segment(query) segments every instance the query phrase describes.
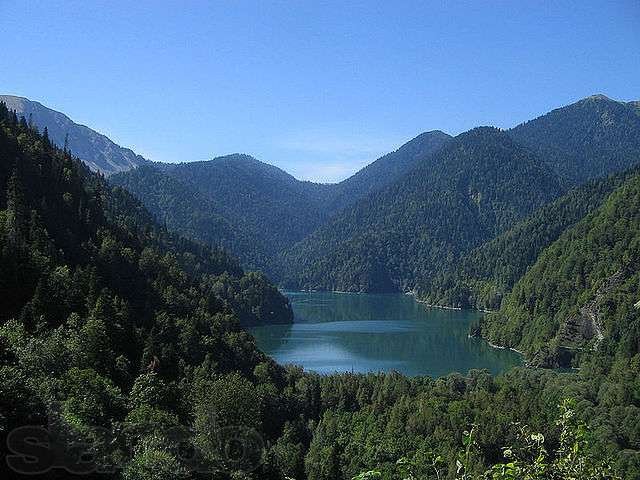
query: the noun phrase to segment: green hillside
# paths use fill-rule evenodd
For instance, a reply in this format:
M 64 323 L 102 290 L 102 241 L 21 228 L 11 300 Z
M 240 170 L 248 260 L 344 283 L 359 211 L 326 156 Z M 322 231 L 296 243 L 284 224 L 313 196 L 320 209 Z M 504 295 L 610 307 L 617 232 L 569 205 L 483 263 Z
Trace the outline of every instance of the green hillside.
M 574 354 L 589 351 L 601 343 L 606 352 L 630 357 L 638 353 L 640 310 L 637 306 L 640 298 L 640 177 L 634 176 L 611 194 L 604 204 L 567 231 L 540 255 L 536 262 L 516 284 L 497 313 L 487 316 L 481 332 L 493 342 L 523 350 L 536 364 L 549 365 L 566 364 Z
M 422 281 L 418 289 L 418 297 L 430 304 L 466 308 L 486 309 L 493 310 L 499 307 L 502 299 L 537 259 L 542 250 L 551 244 L 567 229 L 603 203 L 612 191 L 636 173 L 636 169 L 599 180 L 595 180 L 570 191 L 558 199 L 542 207 L 507 231 L 463 256 L 455 264 Z
M 307 238 L 288 251 L 281 262 L 286 267 L 285 284 L 295 288 L 356 291 L 389 291 L 414 289 L 420 279 L 427 278 L 440 267 L 456 262 L 460 255 L 503 232 L 516 222 L 559 195 L 563 188 L 556 176 L 543 165 L 527 150 L 514 143 L 507 134 L 497 129 L 486 127 L 472 130 L 457 137 L 431 156 L 424 157 L 411 172 L 393 185 L 373 194 L 337 215 Z
M 606 337 L 592 359 L 583 358 L 579 375 L 520 368 L 494 378 L 482 370 L 435 379 L 387 374 L 320 376 L 278 366 L 259 351 L 241 324 L 291 321 L 289 303 L 259 274 L 245 274 L 226 253 L 168 234 L 130 194 L 105 182 L 0 105 L 0 375 L 0 438 L 3 457 L 0 472 L 8 479 L 33 474 L 46 479 L 74 478 L 148 480 L 219 478 L 223 480 L 349 480 L 364 470 L 372 472 L 359 478 L 486 478 L 485 472 L 514 468 L 503 447 L 517 453 L 517 469 L 544 469 L 562 478 L 600 479 L 636 477 L 640 473 L 637 382 L 640 371 L 634 320 L 619 329 L 620 308 L 602 309 Z M 601 214 L 612 219 L 609 241 L 590 244 L 596 257 L 610 247 L 632 266 L 639 245 L 628 242 L 635 228 L 637 207 L 639 183 L 636 178 L 615 193 Z M 461 152 L 487 152 L 491 158 L 511 158 L 508 140 L 498 131 L 476 132 L 479 139 L 457 145 Z M 25 427 L 50 434 L 50 446 L 88 455 L 52 458 L 44 449 L 22 456 L 26 445 L 14 435 Z M 513 168 L 531 168 L 522 152 Z M 618 288 L 622 307 L 628 308 L 627 290 Z M 489 199 L 502 199 L 499 188 Z M 638 277 L 628 276 L 636 290 Z M 486 145 L 485 134 L 495 140 Z
M 613 100 L 603 95 L 594 95 L 567 106 L 556 109 L 540 117 L 517 126 L 509 131 L 514 140 L 532 149 L 561 175 L 573 184 L 579 184 L 591 179 L 604 177 L 611 173 L 623 171 L 637 164 L 640 157 L 640 110 L 637 102 L 626 103 Z

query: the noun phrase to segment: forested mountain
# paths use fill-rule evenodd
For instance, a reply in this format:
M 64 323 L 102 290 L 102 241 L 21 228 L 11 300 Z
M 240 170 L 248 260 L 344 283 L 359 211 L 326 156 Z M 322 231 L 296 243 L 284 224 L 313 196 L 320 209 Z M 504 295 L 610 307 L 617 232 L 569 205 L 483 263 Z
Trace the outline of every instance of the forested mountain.
M 394 182 L 413 168 L 417 161 L 433 153 L 439 149 L 453 137 L 438 130 L 421 134 L 403 145 L 395 151 L 387 154 L 368 165 L 350 177 L 335 185 L 327 202 L 330 212 L 336 212 L 354 203 L 358 200 Z
M 236 154 L 207 161 L 178 164 L 156 164 L 152 167 L 137 169 L 110 177 L 110 183 L 124 187 L 138 198 L 170 229 L 208 244 L 226 247 L 240 258 L 245 268 L 262 270 L 271 276 L 277 275 L 274 259 L 279 252 L 299 241 L 325 221 L 327 213 L 322 205 L 331 186 L 299 181 L 282 170 L 245 155 Z
M 83 125 L 77 124 L 64 114 L 48 108 L 37 102 L 21 97 L 6 95 L 0 95 L 0 101 L 5 103 L 9 109 L 24 117 L 41 131 L 47 128 L 49 138 L 53 143 L 61 148 L 65 147 L 87 164 L 91 170 L 109 174 L 116 172 L 125 171 L 147 163 L 143 157 L 126 148 L 119 146 L 103 135 Z
M 23 477 L 158 480 L 217 478 L 224 480 L 349 480 L 363 470 L 376 470 L 359 478 L 456 478 L 460 479 L 513 478 L 499 472 L 547 472 L 551 478 L 600 479 L 636 477 L 640 473 L 637 383 L 639 372 L 636 326 L 631 322 L 622 336 L 602 341 L 592 362 L 583 357 L 578 375 L 519 368 L 496 378 L 479 371 L 437 379 L 407 378 L 397 374 L 319 376 L 279 366 L 258 351 L 240 323 L 291 321 L 287 301 L 261 275 L 244 273 L 227 253 L 168 234 L 129 193 L 111 186 L 0 105 L 0 422 L 3 478 Z M 529 165 L 527 152 L 513 147 L 500 131 L 482 129 L 468 133 L 439 158 L 449 166 L 448 175 L 457 186 L 466 177 L 480 183 L 459 185 L 461 197 L 488 178 L 455 173 L 475 157 L 485 165 L 507 165 L 513 172 L 545 179 L 544 172 Z M 612 219 L 594 238 L 614 235 L 609 242 L 589 244 L 595 249 L 638 252 L 638 245 L 627 243 L 637 221 L 638 179 L 617 191 L 600 214 Z M 471 190 L 478 225 L 503 224 L 525 207 L 521 202 L 502 202 L 507 193 L 494 189 Z M 540 182 L 540 202 L 555 191 L 557 184 Z M 621 310 L 602 308 L 603 325 L 618 317 Z M 492 205 L 507 206 L 499 213 L 484 208 L 483 199 Z M 500 175 L 495 167 L 486 175 Z
M 142 166 L 123 174 L 116 174 L 109 178 L 110 183 L 120 186 L 140 199 L 159 222 L 171 231 L 178 232 L 186 237 L 200 241 L 208 245 L 220 246 L 237 255 L 243 266 L 251 270 L 258 270 L 271 274 L 272 262 L 268 247 L 264 246 L 260 240 L 247 229 L 240 228 L 237 223 L 223 216 L 223 209 L 205 194 L 199 192 L 191 183 L 186 183 L 154 166 Z
M 594 95 L 567 106 L 556 109 L 540 117 L 522 124 L 509 131 L 514 140 L 532 149 L 561 175 L 574 184 L 580 184 L 590 179 L 604 177 L 611 173 L 622 171 L 638 164 L 640 160 L 640 109 L 637 102 L 624 103 L 612 100 L 603 95 Z
M 542 207 L 507 231 L 463 256 L 456 262 L 436 274 L 421 281 L 417 293 L 418 297 L 429 304 L 461 308 L 498 309 L 502 299 L 537 259 L 542 250 L 551 244 L 568 228 L 601 205 L 611 193 L 625 181 L 637 173 L 639 169 L 635 168 L 629 171 L 610 176 L 604 179 L 594 180 L 570 191 L 558 199 Z
M 307 236 L 325 222 L 331 215 L 361 198 L 391 183 L 409 170 L 415 162 L 440 148 L 451 137 L 441 132 L 435 131 L 421 134 L 395 151 L 377 160 L 348 179 L 337 184 L 321 184 L 300 181 L 283 171 L 246 155 L 237 154 L 216 158 L 210 161 L 175 164 L 156 164 L 152 167 L 138 169 L 112 176 L 109 181 L 125 188 L 141 200 L 169 229 L 212 245 L 221 245 L 237 255 L 245 267 L 263 271 L 275 278 L 280 278 L 282 268 L 278 260 L 279 254 Z
M 292 176 L 278 168 L 259 161 L 247 155 L 236 154 L 217 158 L 207 162 L 193 162 L 163 166 L 166 172 L 185 183 L 192 185 L 204 196 L 215 203 L 225 217 L 232 219 L 241 228 L 245 229 L 264 241 L 274 253 L 302 239 L 324 221 L 326 214 L 319 201 L 323 194 L 322 190 L 325 186 L 299 181 Z
M 438 171 L 442 167 L 428 162 L 437 161 L 438 151 L 452 139 L 440 131 L 425 132 L 338 184 L 326 185 L 299 181 L 281 170 L 244 155 L 235 154 L 210 161 L 178 164 L 154 164 L 85 127 L 77 125 L 63 115 L 25 98 L 5 96 L 11 107 L 31 118 L 35 126 L 46 127 L 53 143 L 64 145 L 66 136 L 69 149 L 92 168 L 111 173 L 142 165 L 149 167 L 113 175 L 113 183 L 125 187 L 143 202 L 158 220 L 174 231 L 193 239 L 232 250 L 246 268 L 265 271 L 270 277 L 296 287 L 355 290 L 386 290 L 414 288 L 418 277 L 424 277 L 420 289 L 430 303 L 458 305 L 496 306 L 505 287 L 512 285 L 524 264 L 529 265 L 536 250 L 528 253 L 528 260 L 510 273 L 502 272 L 498 284 L 484 283 L 486 272 L 476 275 L 468 270 L 487 264 L 510 235 L 529 235 L 526 229 L 510 233 L 464 258 L 455 274 L 449 271 L 430 276 L 453 257 L 502 232 L 505 225 L 497 225 L 493 232 L 481 231 L 471 243 L 456 233 L 464 247 L 431 250 L 436 240 L 425 238 L 434 227 L 432 218 L 421 217 L 419 203 L 429 203 L 418 190 L 406 192 L 409 203 L 406 226 L 398 211 L 404 192 L 380 194 L 406 181 L 409 189 L 423 177 L 431 176 L 430 164 Z M 547 163 L 559 176 L 562 189 L 633 166 L 640 157 L 640 110 L 636 102 L 618 102 L 596 94 L 518 126 L 506 132 L 515 142 L 530 150 L 542 170 Z M 411 240 L 386 240 L 389 218 L 396 218 Z M 403 178 L 419 165 L 422 173 L 417 179 Z M 472 223 L 451 228 L 472 231 Z M 554 231 L 556 236 L 564 223 L 556 221 Z M 470 281 L 461 286 L 459 276 L 469 277 Z M 310 256 L 299 254 L 308 247 Z M 365 215 L 364 219 L 353 219 L 353 215 Z M 545 225 L 549 216 L 538 220 Z M 399 245 L 397 251 L 389 242 Z M 451 220 L 441 219 L 447 226 Z
M 488 315 L 482 327 L 483 334 L 496 343 L 517 348 L 525 352 L 536 364 L 547 365 L 565 364 L 573 353 L 593 348 L 602 342 L 604 350 L 611 354 L 632 357 L 639 352 L 640 311 L 640 175 L 635 175 L 613 192 L 603 205 L 561 235 L 559 239 L 543 252 L 532 267 L 517 283 L 497 313 Z
M 291 322 L 292 314 L 287 300 L 261 274 L 243 274 L 236 261 L 223 252 L 172 235 L 154 223 L 146 210 L 123 189 L 110 186 L 67 152 L 56 148 L 46 135 L 41 135 L 0 103 L 0 352 L 0 432 L 4 454 L 8 432 L 20 426 L 56 424 L 56 442 L 94 442 L 96 448 L 105 428 L 129 428 L 125 444 L 114 444 L 111 453 L 101 446 L 101 454 L 115 454 L 110 462 L 115 462 L 123 446 L 133 457 L 125 467 L 125 478 L 139 478 L 145 462 L 159 454 L 172 467 L 175 461 L 152 430 L 160 424 L 172 429 L 198 409 L 191 399 L 198 392 L 201 404 L 208 404 L 207 396 L 228 390 L 249 403 L 253 397 L 242 397 L 242 389 L 252 385 L 254 368 L 265 370 L 261 377 L 267 382 L 276 366 L 256 349 L 252 340 L 239 325 Z M 68 473 L 77 473 L 82 467 L 65 458 L 54 458 L 55 467 L 68 466 Z M 13 464 L 21 472 L 47 472 L 49 466 Z M 63 478 L 64 470 L 52 473 L 51 478 Z
M 297 288 L 360 291 L 412 290 L 419 279 L 427 278 L 439 267 L 455 261 L 462 254 L 503 232 L 517 221 L 559 195 L 564 190 L 556 175 L 527 150 L 519 146 L 505 133 L 495 128 L 483 127 L 461 134 L 432 155 L 422 158 L 416 167 L 394 184 L 369 196 L 336 216 L 310 236 L 287 252 L 282 262 L 286 267 L 286 285 Z

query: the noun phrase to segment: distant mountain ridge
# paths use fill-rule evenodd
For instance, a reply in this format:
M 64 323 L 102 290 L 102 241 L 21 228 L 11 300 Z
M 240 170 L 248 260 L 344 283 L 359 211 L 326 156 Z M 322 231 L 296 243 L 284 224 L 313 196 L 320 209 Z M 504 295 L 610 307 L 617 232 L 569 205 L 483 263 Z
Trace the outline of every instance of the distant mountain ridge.
M 286 266 L 285 285 L 291 288 L 364 292 L 410 291 L 414 289 L 418 280 L 432 274 L 438 266 L 454 261 L 461 254 L 494 237 L 538 207 L 557 197 L 564 190 L 557 176 L 530 152 L 516 143 L 504 132 L 492 127 L 481 127 L 459 135 L 433 154 L 422 157 L 414 168 L 395 183 L 366 197 L 338 214 L 302 242 L 285 252 L 281 263 Z
M 291 288 L 360 291 L 413 291 L 432 303 L 494 308 L 544 246 L 598 203 L 613 183 L 581 189 L 533 218 L 534 212 L 574 187 L 632 168 L 640 163 L 640 102 L 619 102 L 602 95 L 593 95 L 507 130 L 479 127 L 454 138 L 438 130 L 425 132 L 336 185 L 299 181 L 285 171 L 244 154 L 227 155 L 208 161 L 167 164 L 150 162 L 87 128 L 75 124 L 64 115 L 19 97 L 1 97 L 11 109 L 21 109 L 39 127 L 47 126 L 51 139 L 61 146 L 70 128 L 81 137 L 78 144 L 92 147 L 84 157 L 70 132 L 68 147 L 91 167 L 111 175 L 110 181 L 134 193 L 166 227 L 205 243 L 224 247 L 235 254 L 246 268 L 265 271 L 273 279 Z M 495 252 L 503 248 L 513 257 L 507 267 L 496 266 Z M 513 243 L 528 238 L 536 240 L 532 251 Z M 466 265 L 463 270 L 451 271 L 455 262 Z M 575 203 L 583 200 L 589 209 L 576 208 Z M 546 223 L 557 212 L 565 216 Z M 477 270 L 479 263 L 494 272 Z
M 507 132 L 518 142 L 531 149 L 553 167 L 555 171 L 573 185 L 579 185 L 589 180 L 625 170 L 637 164 L 640 159 L 640 115 L 639 102 L 618 102 L 598 93 L 567 106 L 555 109 L 546 114 L 517 126 Z
M 177 229 L 189 237 L 228 248 L 239 257 L 246 268 L 263 270 L 275 278 L 280 278 L 283 270 L 279 260 L 279 254 L 308 236 L 341 210 L 401 177 L 423 156 L 431 154 L 452 138 L 440 131 L 426 132 L 411 140 L 394 152 L 382 157 L 339 184 L 322 184 L 298 180 L 283 170 L 244 154 L 232 154 L 206 161 L 171 164 L 154 163 L 152 169 L 142 168 L 112 176 L 110 181 L 127 189 L 143 201 L 151 211 L 169 227 Z
M 439 149 L 447 142 L 451 140 L 451 136 L 439 130 L 433 130 L 419 135 L 406 143 L 396 150 L 381 157 L 363 168 L 350 177 L 338 183 L 335 187 L 335 192 L 328 207 L 331 212 L 336 212 L 351 204 L 356 200 L 374 192 L 392 183 L 411 170 L 418 160 L 423 157 L 431 154 Z
M 176 164 L 156 164 L 112 176 L 109 181 L 127 189 L 144 202 L 157 217 L 166 223 L 168 227 L 182 231 L 189 237 L 211 244 L 223 246 L 236 254 L 247 268 L 263 270 L 271 275 L 275 275 L 273 261 L 279 251 L 299 241 L 325 221 L 327 213 L 321 206 L 321 199 L 331 186 L 299 181 L 284 171 L 243 154 L 233 154 L 208 161 Z
M 41 130 L 47 128 L 50 139 L 61 148 L 65 146 L 93 170 L 111 176 L 111 183 L 124 187 L 139 197 L 160 222 L 191 238 L 228 249 L 238 256 L 247 268 L 262 270 L 279 279 L 281 269 L 277 259 L 281 252 L 301 241 L 340 211 L 376 191 L 389 185 L 407 173 L 419 159 L 441 148 L 452 137 L 438 130 L 422 133 L 396 150 L 378 159 L 347 179 L 336 184 L 322 184 L 298 180 L 283 170 L 244 154 L 233 154 L 215 158 L 209 161 L 168 164 L 148 161 L 130 150 L 117 145 L 106 137 L 85 126 L 73 122 L 68 116 L 23 97 L 3 95 L 0 100 Z
M 517 216 L 504 214 L 510 210 L 508 201 L 491 212 L 496 214 L 493 235 L 481 230 L 492 223 L 478 224 L 476 230 L 471 226 L 478 220 L 462 214 L 472 206 L 461 201 L 442 206 L 444 211 L 441 215 L 432 208 L 448 198 L 455 199 L 469 180 L 481 172 L 468 168 L 482 157 L 462 149 L 458 153 L 468 161 L 449 171 L 450 176 L 458 178 L 457 187 L 442 177 L 442 185 L 450 185 L 444 190 L 431 192 L 425 187 L 442 173 L 442 155 L 453 143 L 471 133 L 467 132 L 447 143 L 433 154 L 422 157 L 410 171 L 390 186 L 367 196 L 352 208 L 346 208 L 306 239 L 285 253 L 281 262 L 288 270 L 284 281 L 291 288 L 361 291 L 416 290 L 420 292 L 432 274 L 459 262 L 467 247 L 474 248 L 511 228 L 504 219 L 518 220 Z M 596 94 L 500 133 L 511 139 L 513 146 L 527 152 L 528 161 L 552 177 L 559 190 L 542 202 L 535 199 L 536 189 L 527 184 L 540 180 L 535 174 L 519 179 L 511 178 L 498 168 L 493 177 L 487 176 L 476 192 L 469 191 L 481 205 L 486 200 L 481 188 L 511 189 L 511 201 L 520 202 L 519 214 L 527 215 L 526 196 L 534 194 L 528 207 L 539 208 L 558 194 L 589 181 L 627 170 L 640 163 L 640 116 L 637 102 L 618 102 Z M 444 301 L 448 298 L 466 302 L 463 292 L 434 293 L 427 285 L 423 293 L 428 300 Z M 446 235 L 457 239 L 448 242 Z M 434 192 L 439 192 L 440 198 L 434 197 Z M 478 163 L 479 170 L 486 167 Z
M 51 109 L 37 102 L 22 97 L 7 95 L 0 95 L 0 102 L 4 102 L 10 110 L 14 110 L 19 116 L 23 116 L 41 131 L 46 127 L 50 140 L 62 149 L 67 143 L 67 148 L 89 166 L 91 170 L 109 174 L 129 170 L 147 163 L 146 159 L 127 148 L 122 147 L 116 144 L 107 137 L 83 125 L 77 124 L 64 114 Z

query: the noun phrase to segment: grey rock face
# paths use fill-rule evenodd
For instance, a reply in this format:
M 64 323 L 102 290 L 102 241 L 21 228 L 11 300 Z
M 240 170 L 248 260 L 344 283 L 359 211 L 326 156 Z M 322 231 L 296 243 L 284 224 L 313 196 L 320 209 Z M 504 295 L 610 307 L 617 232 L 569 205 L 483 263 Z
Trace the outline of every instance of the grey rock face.
M 47 127 L 50 140 L 58 146 L 64 147 L 66 137 L 69 150 L 87 164 L 91 170 L 99 171 L 107 175 L 118 172 L 126 171 L 146 163 L 146 159 L 130 150 L 117 145 L 107 137 L 83 125 L 77 124 L 64 114 L 46 107 L 38 102 L 21 97 L 6 95 L 0 95 L 0 101 L 4 102 L 10 110 L 15 110 L 19 116 L 23 116 L 34 124 L 41 131 Z

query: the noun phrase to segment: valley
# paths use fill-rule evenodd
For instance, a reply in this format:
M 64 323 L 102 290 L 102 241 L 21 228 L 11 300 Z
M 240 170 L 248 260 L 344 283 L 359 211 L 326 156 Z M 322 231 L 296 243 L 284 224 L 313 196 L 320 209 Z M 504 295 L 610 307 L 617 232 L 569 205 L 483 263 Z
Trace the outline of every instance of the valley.
M 0 479 L 75 480 L 640 480 L 640 1 L 634 0 L 480 2 L 323 0 L 319 1 L 35 1 L 2 2 L 0 75 Z
M 9 431 L 29 422 L 43 423 L 55 404 L 64 434 L 92 440 L 92 426 L 131 431 L 125 440 L 98 447 L 103 459 L 123 459 L 124 479 L 155 478 L 155 468 L 189 477 L 194 468 L 168 446 L 167 430 L 184 427 L 205 468 L 232 468 L 231 478 L 334 480 L 352 478 L 374 465 L 392 478 L 405 455 L 429 479 L 424 466 L 444 458 L 439 468 L 455 479 L 458 453 L 468 425 L 477 425 L 479 452 L 465 467 L 480 472 L 500 464 L 502 448 L 522 422 L 545 435 L 545 447 L 557 453 L 549 467 L 565 473 L 563 442 L 581 428 L 598 433 L 587 440 L 570 440 L 582 457 L 580 476 L 558 478 L 614 478 L 613 469 L 632 479 L 638 472 L 637 388 L 640 335 L 640 258 L 639 115 L 637 105 L 595 95 L 509 130 L 482 126 L 452 137 L 435 130 L 419 136 L 338 185 L 301 182 L 280 169 L 239 153 L 204 162 L 164 164 L 141 160 L 138 166 L 122 150 L 102 164 L 109 149 L 81 150 L 78 138 L 60 145 L 45 123 L 59 115 L 32 115 L 32 123 L 0 103 L 0 185 L 0 286 L 2 293 L 0 417 Z M 218 443 L 219 417 L 224 419 L 223 430 L 250 429 L 264 445 L 233 467 Z

